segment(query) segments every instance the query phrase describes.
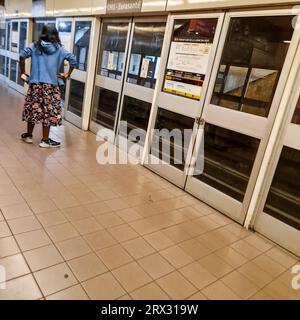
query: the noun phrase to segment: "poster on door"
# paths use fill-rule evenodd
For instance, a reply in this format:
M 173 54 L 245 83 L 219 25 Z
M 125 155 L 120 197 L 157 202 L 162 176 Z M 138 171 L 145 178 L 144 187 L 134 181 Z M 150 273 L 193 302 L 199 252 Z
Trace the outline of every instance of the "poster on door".
M 177 95 L 182 96 L 196 100 L 200 100 L 202 89 L 209 64 L 209 60 L 214 38 L 212 34 L 204 34 L 203 30 L 203 20 L 200 24 L 198 20 L 191 19 L 182 24 L 175 32 L 174 30 L 173 38 L 171 43 L 164 84 L 163 91 L 166 92 Z M 216 23 L 211 24 L 211 20 L 207 22 L 208 29 Z

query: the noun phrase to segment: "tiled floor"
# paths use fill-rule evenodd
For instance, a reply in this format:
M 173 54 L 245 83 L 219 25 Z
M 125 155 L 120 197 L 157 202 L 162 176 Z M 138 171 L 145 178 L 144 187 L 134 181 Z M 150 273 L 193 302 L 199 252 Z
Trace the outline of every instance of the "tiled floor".
M 95 155 L 98 143 L 92 133 L 82 131 L 67 123 L 61 128 L 53 130 L 52 135 L 64 142 L 61 150 L 42 150 L 37 147 L 40 137 L 40 128 L 35 132 L 34 145 L 25 145 L 18 138 L 24 127 L 20 120 L 23 97 L 2 86 L 0 90 L 0 210 L 0 264 L 7 269 L 7 290 L 0 290 L 0 299 L 221 299 L 300 299 L 300 292 L 291 288 L 291 268 L 299 260 L 255 234 L 251 233 L 204 204 L 140 166 L 105 166 L 97 164 Z

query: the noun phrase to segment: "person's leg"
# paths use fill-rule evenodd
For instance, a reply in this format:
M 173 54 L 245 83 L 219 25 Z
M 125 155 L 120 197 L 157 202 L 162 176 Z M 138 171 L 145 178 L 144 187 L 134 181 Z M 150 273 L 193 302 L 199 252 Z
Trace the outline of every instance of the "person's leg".
M 31 135 L 32 135 L 35 125 L 35 124 L 28 122 L 27 125 L 27 133 Z
M 43 126 L 43 140 L 48 140 L 49 138 L 50 131 L 50 127 L 46 126 Z

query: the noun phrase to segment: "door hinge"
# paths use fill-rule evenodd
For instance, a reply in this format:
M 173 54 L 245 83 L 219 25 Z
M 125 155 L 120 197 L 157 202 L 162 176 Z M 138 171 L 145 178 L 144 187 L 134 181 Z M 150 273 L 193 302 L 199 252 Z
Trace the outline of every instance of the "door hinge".
M 196 120 L 196 124 L 198 124 L 200 126 L 204 126 L 205 125 L 205 121 L 204 118 L 197 117 Z

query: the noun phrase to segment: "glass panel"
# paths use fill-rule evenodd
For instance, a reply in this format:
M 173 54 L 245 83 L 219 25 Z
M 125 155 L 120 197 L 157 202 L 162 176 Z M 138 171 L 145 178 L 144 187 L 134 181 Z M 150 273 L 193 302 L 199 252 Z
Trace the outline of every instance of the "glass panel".
M 204 169 L 203 173 L 195 172 L 195 177 L 205 183 L 239 201 L 243 201 L 259 145 L 260 141 L 254 138 L 226 129 L 209 124 L 205 124 L 204 143 Z
M 121 121 L 127 121 L 128 129 L 129 130 L 139 129 L 143 129 L 145 133 L 146 133 L 148 127 L 148 123 L 151 109 L 151 103 L 139 100 L 128 96 L 124 96 L 123 108 L 122 112 Z M 146 134 L 142 134 L 139 144 L 144 145 Z M 120 134 L 127 137 L 130 132 L 124 132 L 120 126 Z
M 4 22 L 0 22 L 0 49 L 6 49 L 6 23 Z
M 264 210 L 267 213 L 277 219 L 299 230 L 300 230 L 300 180 L 295 177 L 300 177 L 300 151 L 298 150 L 287 147 L 283 147 L 282 153 L 277 167 L 269 193 Z
M 175 20 L 174 25 L 174 29 L 169 54 L 163 89 L 164 92 L 182 96 L 196 100 L 200 100 L 201 92 L 207 71 L 211 49 L 213 44 L 218 19 L 214 18 L 215 19 L 197 19 Z
M 127 81 L 131 83 L 151 88 L 155 88 L 155 84 L 157 79 L 160 60 L 160 56 L 165 32 L 165 23 L 135 23 L 131 52 Z
M 267 17 L 254 17 L 232 18 L 231 21 L 225 45 L 211 103 L 215 105 L 261 116 L 267 117 L 269 113 L 285 59 L 287 54 L 294 30 L 292 26 L 292 22 L 293 16 L 277 16 Z
M 78 20 L 75 24 L 75 32 L 74 47 L 74 51 L 73 51 L 77 58 L 77 66 L 76 68 L 82 71 L 86 71 L 87 69 L 88 58 L 89 48 L 90 37 L 91 27 L 91 22 L 86 21 L 82 21 L 78 22 Z
M 300 96 L 295 110 L 295 111 L 292 121 L 292 123 L 297 124 L 299 124 L 300 126 Z
M 70 82 L 70 93 L 68 111 L 69 111 L 81 117 L 82 113 L 84 95 L 85 85 L 84 83 L 72 79 Z
M 0 59 L 0 73 L 3 75 L 5 75 L 5 56 L 2 56 L 1 54 Z
M 8 23 L 7 26 L 7 34 L 6 45 L 6 49 L 9 50 L 10 50 L 10 36 L 11 32 L 10 27 L 10 23 Z
M 183 171 L 184 169 L 187 151 L 188 150 L 195 119 L 175 113 L 164 109 L 158 108 L 158 112 L 155 127 L 156 131 L 154 132 L 151 149 L 151 154 L 156 157 L 165 162 Z M 166 129 L 171 135 L 171 139 L 167 138 L 169 137 L 162 135 L 161 130 Z M 172 130 L 176 130 L 176 134 L 172 135 Z M 174 135 L 176 138 L 175 140 Z
M 11 39 L 11 51 L 14 52 L 18 52 L 19 33 L 18 28 L 18 22 L 12 22 L 12 26 Z
M 26 47 L 27 37 L 27 22 L 21 22 L 20 25 L 19 46 L 19 52 L 25 48 Z
M 9 59 L 7 56 L 6 59 L 5 72 L 5 76 L 8 77 L 9 73 Z
M 128 23 L 108 23 L 104 22 L 102 26 L 102 33 L 99 53 L 98 74 L 107 77 L 120 80 L 124 69 L 125 57 L 125 53 L 128 30 Z
M 92 120 L 101 125 L 107 128 L 114 130 L 114 126 L 115 120 L 118 101 L 118 93 L 105 89 L 96 86 L 95 89 L 94 100 L 94 104 L 92 116 Z
M 12 59 L 11 58 L 10 67 L 10 80 L 14 82 L 18 81 L 17 80 L 17 61 Z

